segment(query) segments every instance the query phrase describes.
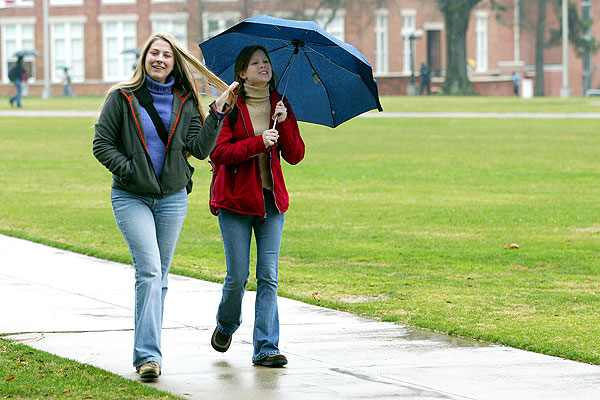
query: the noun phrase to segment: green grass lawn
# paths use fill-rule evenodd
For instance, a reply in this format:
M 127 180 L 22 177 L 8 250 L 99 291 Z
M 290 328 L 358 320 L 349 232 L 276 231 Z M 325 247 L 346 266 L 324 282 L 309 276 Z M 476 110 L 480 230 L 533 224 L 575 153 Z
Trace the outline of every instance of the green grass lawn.
M 600 98 L 573 98 L 565 99 L 553 97 L 546 97 L 527 99 L 518 99 L 506 97 L 462 96 L 458 97 L 442 96 L 417 96 L 413 97 L 399 96 L 381 96 L 380 100 L 385 112 L 544 112 L 567 113 L 600 113 Z M 103 98 L 99 96 L 80 96 L 76 98 L 66 98 L 56 97 L 46 100 L 36 97 L 23 98 L 23 103 L 26 110 L 79 110 L 96 111 Z M 11 109 L 6 97 L 5 100 L 0 100 L 0 111 Z M 209 104 L 213 99 L 206 97 L 205 104 Z
M 0 339 L 0 398 L 7 399 L 92 399 L 115 400 L 136 400 L 141 399 L 154 400 L 181 399 L 181 398 L 140 383 L 123 378 L 95 367 L 68 360 L 10 341 Z
M 292 204 L 287 215 L 281 256 L 280 295 L 377 318 L 596 364 L 600 364 L 600 265 L 597 257 L 600 221 L 597 149 L 600 144 L 598 120 L 473 119 L 353 119 L 334 130 L 310 124 L 300 125 L 308 149 L 302 164 L 283 167 Z M 113 219 L 109 198 L 111 174 L 92 157 L 93 118 L 23 118 L 3 117 L 0 133 L 0 232 L 117 261 L 130 262 L 130 255 Z M 220 282 L 225 275 L 224 256 L 216 218 L 208 212 L 207 199 L 210 176 L 208 162 L 193 160 L 196 170 L 188 215 L 173 264 L 172 272 Z M 457 102 L 478 102 L 475 111 L 493 110 L 503 103 L 505 110 L 515 111 L 522 99 L 432 97 L 428 98 L 383 98 L 397 112 L 406 99 L 411 111 L 451 111 Z M 557 111 L 595 112 L 589 99 L 540 99 L 536 112 Z M 504 249 L 508 243 L 519 243 L 520 249 Z

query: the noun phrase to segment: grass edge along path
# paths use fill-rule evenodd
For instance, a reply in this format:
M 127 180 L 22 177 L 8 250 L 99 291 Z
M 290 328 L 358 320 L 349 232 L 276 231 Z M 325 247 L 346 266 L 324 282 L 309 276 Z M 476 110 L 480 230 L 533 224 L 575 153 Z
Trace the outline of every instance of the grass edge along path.
M 0 337 L 0 398 L 30 398 L 61 399 L 65 398 L 88 399 L 119 400 L 158 399 L 162 400 L 182 398 L 136 381 L 128 379 L 93 366 L 64 358 Z

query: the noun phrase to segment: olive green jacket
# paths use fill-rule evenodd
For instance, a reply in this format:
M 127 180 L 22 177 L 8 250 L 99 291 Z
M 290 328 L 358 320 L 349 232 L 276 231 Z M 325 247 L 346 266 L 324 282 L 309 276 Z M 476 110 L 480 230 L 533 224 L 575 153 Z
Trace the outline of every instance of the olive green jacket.
M 203 125 L 191 93 L 185 93 L 179 89 L 173 89 L 174 98 L 172 115 L 168 133 L 168 140 L 162 176 L 160 181 L 155 171 L 147 149 L 139 102 L 129 89 L 119 89 L 108 95 L 95 127 L 95 135 L 93 141 L 93 154 L 113 175 L 113 188 L 146 195 L 168 196 L 186 187 L 190 193 L 192 184 L 191 177 L 194 170 L 185 157 L 185 151 L 200 159 L 206 158 L 215 146 L 222 124 L 217 117 L 212 103 Z

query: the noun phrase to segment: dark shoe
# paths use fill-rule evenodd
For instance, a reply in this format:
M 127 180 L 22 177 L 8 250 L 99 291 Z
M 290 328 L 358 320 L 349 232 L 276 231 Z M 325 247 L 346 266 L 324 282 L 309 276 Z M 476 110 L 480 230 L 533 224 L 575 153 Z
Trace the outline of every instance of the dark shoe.
M 226 352 L 230 346 L 232 339 L 232 335 L 226 335 L 222 333 L 215 327 L 211 340 L 211 344 L 214 349 L 219 352 Z
M 254 365 L 262 366 L 274 368 L 282 367 L 288 363 L 287 359 L 284 355 L 280 354 L 273 354 L 259 360 L 253 360 Z
M 140 378 L 144 380 L 153 380 L 159 377 L 161 373 L 161 369 L 158 363 L 154 361 L 150 361 L 140 366 L 136 367 L 136 369 L 140 375 Z
M 9 98 L 9 102 L 12 109 L 14 106 L 14 100 L 10 99 Z

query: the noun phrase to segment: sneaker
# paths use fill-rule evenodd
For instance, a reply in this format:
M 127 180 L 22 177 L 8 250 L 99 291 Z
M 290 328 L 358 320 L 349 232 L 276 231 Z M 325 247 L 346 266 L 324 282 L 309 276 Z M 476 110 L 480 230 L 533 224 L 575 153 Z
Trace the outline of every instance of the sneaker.
M 159 365 L 156 361 L 151 361 L 135 368 L 139 374 L 141 379 L 149 380 L 156 379 L 161 375 L 161 369 Z
M 215 327 L 211 340 L 211 344 L 214 349 L 219 352 L 226 352 L 230 346 L 232 339 L 232 335 L 226 335 L 222 333 Z
M 274 368 L 282 367 L 287 364 L 288 360 L 284 355 L 280 354 L 272 354 L 258 360 L 253 360 L 254 365 L 262 366 Z

